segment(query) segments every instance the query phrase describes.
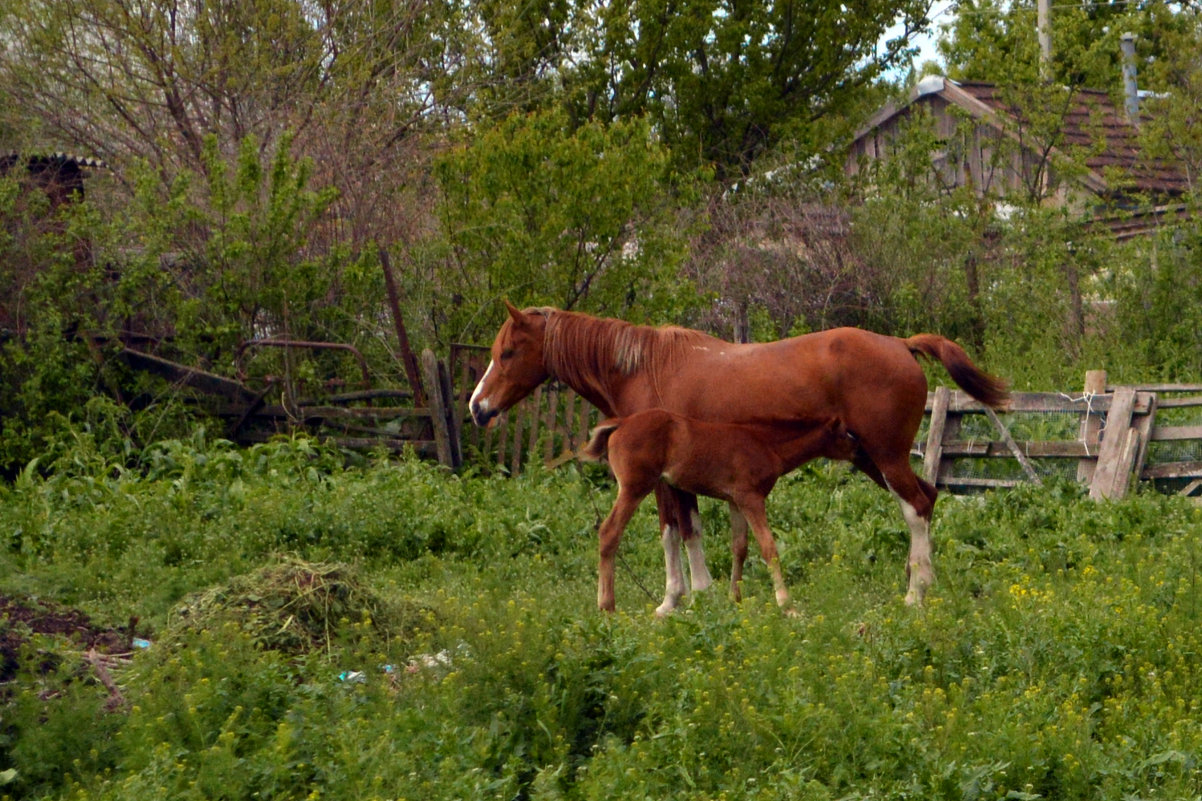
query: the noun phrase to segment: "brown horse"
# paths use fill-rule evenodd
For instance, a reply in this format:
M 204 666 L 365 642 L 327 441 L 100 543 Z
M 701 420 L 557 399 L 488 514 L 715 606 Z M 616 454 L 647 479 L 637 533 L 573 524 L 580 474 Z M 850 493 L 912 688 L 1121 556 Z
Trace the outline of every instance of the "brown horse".
M 897 495 L 911 535 L 906 603 L 919 603 L 932 580 L 930 522 L 937 491 L 913 472 L 908 456 L 924 414 L 928 383 L 915 355 L 939 360 L 955 382 L 976 399 L 993 408 L 1003 408 L 1009 399 L 1003 383 L 978 369 L 958 345 L 943 337 L 925 333 L 902 339 L 853 328 L 839 328 L 763 344 L 732 344 L 697 331 L 674 327 L 655 328 L 548 308 L 519 310 L 506 303 L 509 315 L 492 344 L 491 362 L 469 400 L 474 422 L 484 426 L 551 377 L 566 383 L 610 418 L 659 407 L 699 420 L 745 423 L 771 423 L 837 420 L 857 442 L 850 461 L 874 481 Z M 656 488 L 666 565 L 683 538 L 688 550 L 693 590 L 705 589 L 711 582 L 701 548 L 695 496 L 660 482 Z M 736 532 L 747 524 L 732 507 L 732 525 Z M 676 602 L 670 584 L 663 606 L 670 610 Z
M 762 555 L 772 575 L 777 603 L 784 608 L 789 606 L 789 595 L 781 572 L 778 553 L 766 516 L 765 499 L 781 476 L 818 456 L 849 461 L 855 454 L 856 442 L 838 420 L 783 424 L 733 424 L 692 420 L 659 408 L 599 423 L 580 456 L 599 461 L 607 458 L 620 488 L 612 510 L 599 529 L 600 554 L 598 586 L 598 607 L 606 612 L 614 610 L 614 558 L 625 527 L 643 499 L 654 490 L 661 479 L 682 491 L 726 500 L 751 527 Z M 731 593 L 738 601 L 747 550 L 747 528 L 736 528 L 732 541 Z M 684 590 L 678 548 L 675 562 L 668 565 L 668 597 L 678 597 Z M 662 615 L 672 610 L 661 606 L 656 612 Z

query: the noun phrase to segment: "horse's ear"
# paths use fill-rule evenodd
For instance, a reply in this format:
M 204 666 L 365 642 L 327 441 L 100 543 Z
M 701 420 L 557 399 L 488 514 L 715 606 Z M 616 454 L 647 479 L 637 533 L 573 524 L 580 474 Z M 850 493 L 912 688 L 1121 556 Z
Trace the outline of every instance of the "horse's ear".
M 524 323 L 524 318 L 522 312 L 514 306 L 507 300 L 504 302 L 507 310 L 510 316 L 514 321 L 516 323 Z

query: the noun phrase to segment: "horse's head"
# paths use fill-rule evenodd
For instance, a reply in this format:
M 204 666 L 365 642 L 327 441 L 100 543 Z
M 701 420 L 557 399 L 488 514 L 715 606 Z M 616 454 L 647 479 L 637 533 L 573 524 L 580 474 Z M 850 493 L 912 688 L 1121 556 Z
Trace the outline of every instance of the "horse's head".
M 537 312 L 523 312 L 506 302 L 509 318 L 501 327 L 491 348 L 491 362 L 472 394 L 469 405 L 474 423 L 482 426 L 523 399 L 549 377 L 543 359 L 544 335 L 547 320 L 545 314 Z

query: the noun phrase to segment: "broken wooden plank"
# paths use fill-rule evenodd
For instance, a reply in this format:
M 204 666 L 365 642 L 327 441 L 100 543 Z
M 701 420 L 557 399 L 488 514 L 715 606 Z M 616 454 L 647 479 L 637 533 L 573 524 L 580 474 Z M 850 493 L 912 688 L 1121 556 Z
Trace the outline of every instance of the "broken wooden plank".
M 124 347 L 118 354 L 119 358 L 132 368 L 152 373 L 171 381 L 210 394 L 218 395 L 239 404 L 251 404 L 256 402 L 257 394 L 242 383 L 232 379 L 165 359 L 154 355 Z
M 1145 466 L 1141 473 L 1141 478 L 1146 480 L 1190 478 L 1202 478 L 1202 461 L 1183 461 L 1181 462 L 1167 463 Z
M 1147 414 L 1138 414 L 1134 416 L 1132 426 L 1139 434 L 1139 442 L 1132 466 L 1132 472 L 1136 477 L 1141 472 L 1146 459 L 1151 429 L 1154 428 L 1158 399 L 1156 394 L 1141 391 L 1137 391 L 1136 408 L 1145 405 L 1149 408 Z
M 1012 438 L 1009 431 L 992 408 L 986 407 L 985 412 L 1000 433 L 1006 446 L 1019 463 L 1032 482 L 1039 486 L 1044 484 L 1029 460 Z
M 1111 407 L 1107 415 L 1096 468 L 1090 487 L 1090 497 L 1094 499 L 1119 499 L 1125 493 L 1136 454 L 1131 445 L 1134 437 L 1134 446 L 1138 448 L 1139 432 L 1131 427 L 1137 392 L 1131 387 L 1120 387 L 1113 393 Z

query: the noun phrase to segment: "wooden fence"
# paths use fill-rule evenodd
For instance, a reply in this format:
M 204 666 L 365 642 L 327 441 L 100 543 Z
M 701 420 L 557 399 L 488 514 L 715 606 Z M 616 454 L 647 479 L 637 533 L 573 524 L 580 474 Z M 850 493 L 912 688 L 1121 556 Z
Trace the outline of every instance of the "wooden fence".
M 927 480 L 953 493 L 1012 486 L 1025 482 L 1043 483 L 1053 477 L 1072 478 L 1089 486 L 1091 498 L 1122 498 L 1136 481 L 1154 482 L 1161 489 L 1190 496 L 1202 490 L 1202 385 L 1108 386 L 1105 371 L 1089 371 L 1084 388 L 1076 393 L 1013 393 L 1011 409 L 997 415 L 961 391 L 940 387 L 928 394 L 927 417 L 913 454 Z M 470 423 L 467 400 L 489 362 L 486 348 L 454 346 L 449 363 L 454 391 L 450 416 L 459 422 L 463 452 L 516 473 L 535 458 L 552 465 L 566 460 L 585 440 L 599 413 L 567 387 L 547 383 L 485 431 Z M 1185 458 L 1179 453 L 1157 447 L 1170 444 L 1184 447 Z
M 496 425 L 483 430 L 471 423 L 468 403 L 471 393 L 487 367 L 489 357 L 487 347 L 452 345 L 449 362 L 454 388 L 451 400 L 453 415 L 460 425 L 461 446 L 465 455 L 497 465 L 513 473 L 519 472 L 530 460 L 541 458 L 544 464 L 554 465 L 571 458 L 577 449 L 587 441 L 589 431 L 600 419 L 599 412 L 571 389 L 557 382 L 548 382 L 536 389 L 534 393 L 500 418 Z
M 928 396 L 926 436 L 917 443 L 915 454 L 922 459 L 925 478 L 940 487 L 956 490 L 1012 486 L 1024 481 L 1040 483 L 1051 475 L 1074 478 L 1087 485 L 1094 499 L 1122 498 L 1136 480 L 1153 482 L 1161 489 L 1190 496 L 1202 488 L 1202 385 L 1108 386 L 1105 371 L 1090 371 L 1081 393 L 1014 393 L 1011 410 L 998 416 L 960 391 L 938 388 Z
M 927 481 L 955 493 L 1057 479 L 1079 480 L 1095 499 L 1122 498 L 1136 481 L 1152 482 L 1159 490 L 1187 495 L 1202 495 L 1202 384 L 1110 386 L 1104 371 L 1090 371 L 1081 391 L 1070 393 L 1013 393 L 1011 409 L 999 414 L 982 406 L 962 391 L 941 387 L 929 393 L 926 419 L 912 453 Z M 244 443 L 263 441 L 281 432 L 304 430 L 344 448 L 400 450 L 408 448 L 454 469 L 469 461 L 516 473 L 535 460 L 553 466 L 573 457 L 600 414 L 572 390 L 550 381 L 484 430 L 471 423 L 467 400 L 488 365 L 487 348 L 455 344 L 444 363 L 427 350 L 405 368 L 411 382 L 425 385 L 418 391 L 366 386 L 337 394 L 319 393 L 306 399 L 300 388 L 272 378 L 262 386 L 220 376 L 126 348 L 120 356 L 131 368 L 152 372 L 219 402 L 229 438 Z M 292 343 L 310 348 L 316 343 Z

